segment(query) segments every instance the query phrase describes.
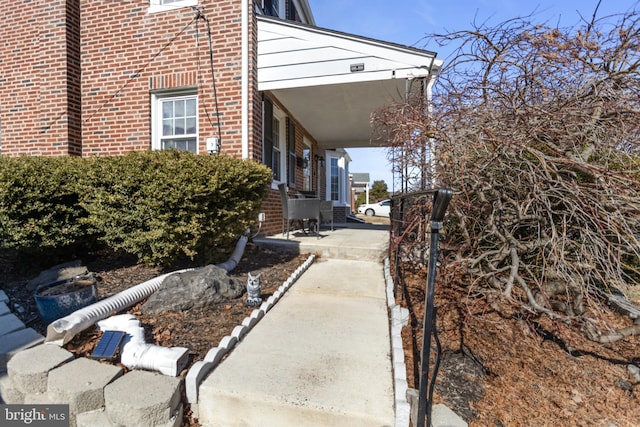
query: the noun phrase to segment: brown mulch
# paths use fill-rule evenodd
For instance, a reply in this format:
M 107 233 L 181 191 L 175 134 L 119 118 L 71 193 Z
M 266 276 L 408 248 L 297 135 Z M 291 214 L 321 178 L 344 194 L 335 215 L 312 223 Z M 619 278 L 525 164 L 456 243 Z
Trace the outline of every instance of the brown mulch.
M 179 376 L 184 377 L 192 364 L 203 359 L 208 351 L 217 346 L 223 337 L 230 334 L 255 308 L 244 306 L 245 294 L 240 298 L 227 301 L 209 309 L 180 312 L 165 312 L 160 315 L 141 314 L 140 307 L 144 300 L 126 311 L 136 315 L 145 329 L 148 342 L 159 345 L 185 347 L 189 349 L 189 362 L 187 367 Z M 98 300 L 102 299 L 163 274 L 161 268 L 138 265 L 133 257 L 103 252 L 88 255 L 82 262 L 97 278 Z M 309 256 L 279 253 L 248 243 L 241 261 L 229 275 L 246 284 L 248 272 L 261 275 L 262 292 L 261 296 L 265 301 Z M 41 271 L 56 263 L 33 259 L 20 261 L 20 266 L 10 262 L 6 255 L 0 264 L 0 284 L 9 297 L 11 309 L 29 326 L 46 336 L 46 327 L 39 318 L 32 291 L 27 290 L 26 283 Z M 79 357 L 90 357 L 102 333 L 94 326 L 79 334 L 64 347 Z M 198 426 L 197 421 L 192 418 L 187 405 L 183 425 Z
M 434 403 L 444 403 L 468 422 L 471 427 L 490 426 L 579 426 L 630 427 L 640 425 L 640 389 L 627 372 L 627 365 L 640 366 L 640 337 L 630 337 L 614 343 L 604 345 L 588 340 L 578 324 L 567 324 L 507 306 L 497 306 L 459 284 L 438 282 L 436 286 L 437 330 L 443 348 L 441 365 L 436 380 Z M 403 342 L 405 350 L 409 387 L 418 388 L 426 280 L 426 272 L 405 273 L 405 292 L 396 301 L 411 310 L 411 324 L 403 329 Z M 591 301 L 589 316 L 601 326 L 608 324 L 618 328 L 632 325 L 633 321 L 617 314 L 602 304 Z M 429 369 L 433 369 L 435 354 L 433 350 Z

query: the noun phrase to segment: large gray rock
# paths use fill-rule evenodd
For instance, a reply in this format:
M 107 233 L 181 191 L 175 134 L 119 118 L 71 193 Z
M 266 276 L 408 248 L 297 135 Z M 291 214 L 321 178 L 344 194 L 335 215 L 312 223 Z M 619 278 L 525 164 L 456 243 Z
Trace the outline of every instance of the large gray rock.
M 240 297 L 244 290 L 244 285 L 230 276 L 227 271 L 214 265 L 209 265 L 199 269 L 170 275 L 163 281 L 158 290 L 141 307 L 143 313 L 158 313 L 169 310 L 174 311 L 185 311 L 191 309 L 202 309 L 232 299 Z

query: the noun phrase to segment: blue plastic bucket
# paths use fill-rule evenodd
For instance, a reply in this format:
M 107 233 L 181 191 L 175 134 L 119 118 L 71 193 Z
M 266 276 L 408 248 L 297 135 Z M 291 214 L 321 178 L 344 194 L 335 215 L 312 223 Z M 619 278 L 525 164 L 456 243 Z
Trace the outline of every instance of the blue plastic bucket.
M 82 276 L 58 281 L 46 284 L 37 288 L 34 297 L 39 314 L 44 323 L 48 324 L 73 312 L 97 301 L 97 293 L 95 277 L 89 276 Z

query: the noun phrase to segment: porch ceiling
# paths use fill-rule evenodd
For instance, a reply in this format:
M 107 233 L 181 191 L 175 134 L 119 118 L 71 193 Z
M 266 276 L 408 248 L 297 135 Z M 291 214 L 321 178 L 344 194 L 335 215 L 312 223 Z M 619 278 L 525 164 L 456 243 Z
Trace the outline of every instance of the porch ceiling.
M 258 90 L 270 91 L 301 124 L 310 132 L 321 148 L 346 148 L 384 145 L 384 141 L 372 141 L 370 119 L 372 113 L 383 106 L 403 100 L 409 82 L 435 75 L 442 62 L 435 59 L 435 53 L 288 21 L 258 16 Z

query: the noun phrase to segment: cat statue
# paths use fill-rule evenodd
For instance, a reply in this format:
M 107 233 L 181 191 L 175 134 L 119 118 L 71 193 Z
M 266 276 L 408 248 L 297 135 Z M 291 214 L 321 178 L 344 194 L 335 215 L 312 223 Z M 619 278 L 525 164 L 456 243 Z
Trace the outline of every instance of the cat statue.
M 244 305 L 254 307 L 261 305 L 262 299 L 260 296 L 261 290 L 262 288 L 260 278 L 260 274 L 254 275 L 248 272 L 247 287 L 247 299 Z

